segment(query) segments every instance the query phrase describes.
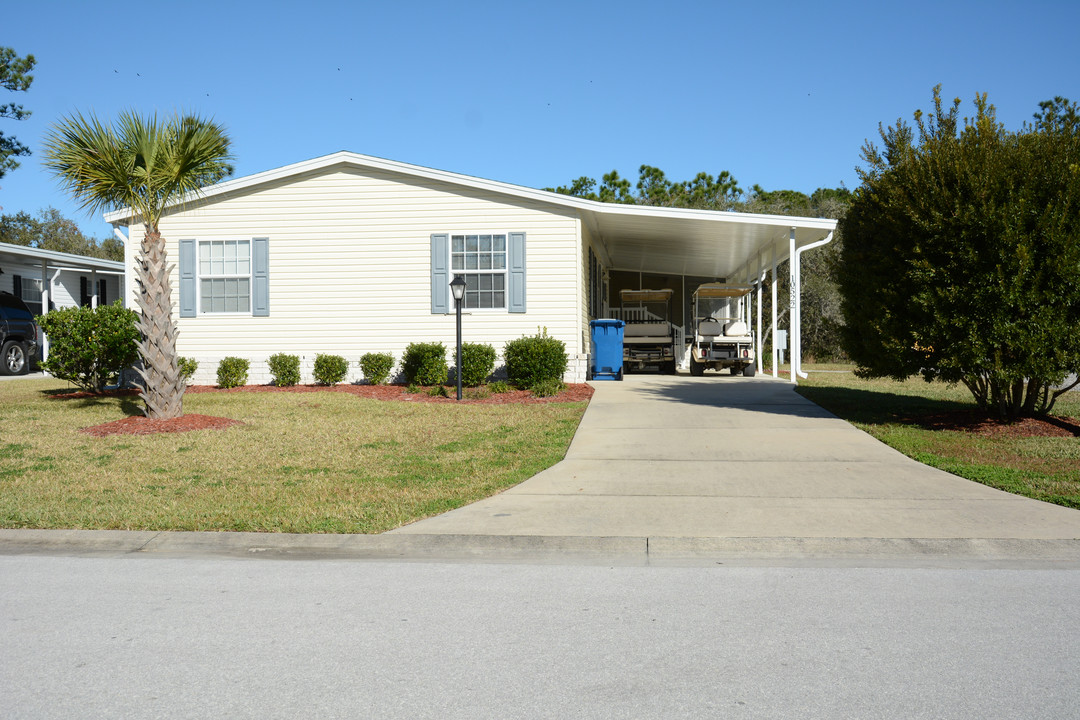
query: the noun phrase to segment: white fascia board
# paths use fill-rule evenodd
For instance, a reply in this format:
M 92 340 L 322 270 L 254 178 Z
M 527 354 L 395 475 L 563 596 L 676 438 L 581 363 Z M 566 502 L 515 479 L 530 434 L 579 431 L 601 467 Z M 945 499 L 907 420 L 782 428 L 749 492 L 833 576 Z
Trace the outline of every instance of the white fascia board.
M 361 168 L 374 169 L 437 181 L 548 204 L 578 209 L 593 213 L 663 218 L 696 219 L 724 223 L 783 225 L 830 230 L 835 229 L 836 221 L 827 219 L 780 216 L 606 203 L 429 168 L 349 152 L 343 151 L 216 184 L 185 198 L 185 202 L 200 200 L 293 176 L 324 169 L 339 164 Z M 105 221 L 117 225 L 125 225 L 134 215 L 129 208 L 104 214 Z

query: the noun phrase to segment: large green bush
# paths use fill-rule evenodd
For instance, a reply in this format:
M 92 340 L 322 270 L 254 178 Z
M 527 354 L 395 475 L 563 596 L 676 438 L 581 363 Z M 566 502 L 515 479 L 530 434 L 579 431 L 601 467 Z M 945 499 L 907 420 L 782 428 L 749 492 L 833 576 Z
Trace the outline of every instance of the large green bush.
M 925 379 L 965 384 L 980 407 L 1003 418 L 1050 413 L 1066 375 L 1080 372 L 1080 107 L 1061 98 L 1042 103 L 1035 123 L 1015 132 L 1004 129 L 984 94 L 976 97 L 974 118 L 960 120 L 958 99 L 948 111 L 942 105 L 939 87 L 934 90 L 934 111 L 915 114 L 915 129 L 902 122 L 881 132 L 883 148 L 867 143 L 862 154 L 869 167 L 860 170 L 861 184 L 841 225 L 845 243 L 838 274 L 846 326 L 841 337 L 859 376 L 901 379 L 918 374 Z
M 236 357 L 224 357 L 220 362 L 217 371 L 217 384 L 223 388 L 232 388 L 246 385 L 248 377 L 249 361 L 245 359 Z
M 448 368 L 446 357 L 446 347 L 441 343 L 412 343 L 406 348 L 402 362 L 402 367 L 406 382 L 410 384 L 429 385 L 439 385 L 447 382 Z
M 506 343 L 504 354 L 509 382 L 520 388 L 530 389 L 546 381 L 561 381 L 566 371 L 568 360 L 564 342 L 547 335 L 546 329 L 533 336 L 526 336 Z
M 125 308 L 118 301 L 110 305 L 104 305 L 97 308 L 77 307 L 54 310 L 37 319 L 49 342 L 48 359 L 39 365 L 55 377 L 68 381 L 87 391 L 98 392 L 117 379 L 122 370 L 132 365 L 138 357 L 139 332 L 136 325 L 138 318 L 135 312 Z
M 375 385 L 384 384 L 387 380 L 394 365 L 394 356 L 390 353 L 367 353 L 360 358 L 360 366 L 364 376 L 370 384 Z
M 344 380 L 348 372 L 348 362 L 344 357 L 336 355 L 317 354 L 314 362 L 313 373 L 316 383 L 320 385 L 334 385 Z
M 496 357 L 496 352 L 493 346 L 488 344 L 470 343 L 462 343 L 461 377 L 463 385 L 469 387 L 479 386 L 491 373 L 494 368 Z
M 272 384 L 279 387 L 296 386 L 300 381 L 300 358 L 294 355 L 278 353 L 268 358 L 268 366 L 273 378 Z

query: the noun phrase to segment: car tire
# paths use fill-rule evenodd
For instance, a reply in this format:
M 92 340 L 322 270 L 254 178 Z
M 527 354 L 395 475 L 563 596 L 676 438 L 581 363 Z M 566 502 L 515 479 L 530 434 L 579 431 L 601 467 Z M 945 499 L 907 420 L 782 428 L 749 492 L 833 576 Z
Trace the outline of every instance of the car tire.
M 756 373 L 756 366 L 752 364 L 744 367 L 742 373 L 744 377 L 754 377 Z
M 705 362 L 698 362 L 691 358 L 690 361 L 690 375 L 699 377 L 704 375 L 705 367 Z
M 618 381 L 622 381 L 624 377 L 624 372 L 622 368 L 621 367 L 616 376 L 616 380 Z
M 29 361 L 27 356 L 26 347 L 20 342 L 12 340 L 4 343 L 0 352 L 0 374 L 9 375 L 21 375 L 26 374 L 29 370 Z

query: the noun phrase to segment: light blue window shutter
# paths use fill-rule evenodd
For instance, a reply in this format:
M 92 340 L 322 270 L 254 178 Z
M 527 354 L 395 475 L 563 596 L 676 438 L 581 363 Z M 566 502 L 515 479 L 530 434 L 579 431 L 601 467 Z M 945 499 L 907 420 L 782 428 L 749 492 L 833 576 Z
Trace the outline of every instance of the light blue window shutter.
M 268 237 L 253 238 L 252 312 L 253 316 L 266 317 L 270 315 L 269 306 L 269 280 Z
M 439 314 L 449 313 L 450 309 L 449 302 L 449 269 L 448 234 L 431 234 L 431 312 Z
M 525 244 L 526 234 L 522 232 L 508 234 L 508 311 L 512 313 L 526 313 L 526 277 Z
M 179 243 L 179 272 L 180 276 L 179 289 L 180 317 L 195 317 L 196 313 L 196 241 L 192 239 L 181 239 Z

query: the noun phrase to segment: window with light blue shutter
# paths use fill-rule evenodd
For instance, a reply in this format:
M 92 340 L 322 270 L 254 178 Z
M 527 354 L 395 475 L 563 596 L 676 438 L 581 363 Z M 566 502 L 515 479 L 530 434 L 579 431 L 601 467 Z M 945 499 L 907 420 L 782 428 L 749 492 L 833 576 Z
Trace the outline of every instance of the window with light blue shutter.
M 507 310 L 512 313 L 526 313 L 526 277 L 525 246 L 526 234 L 522 232 L 510 232 L 508 236 L 508 272 L 507 283 L 508 297 Z
M 179 288 L 179 317 L 195 317 L 196 313 L 196 241 L 192 239 L 181 239 L 179 243 L 179 273 L 180 277 Z
M 252 257 L 252 315 L 258 317 L 266 317 L 270 315 L 269 306 L 268 252 L 268 238 L 253 238 Z
M 449 269 L 448 263 L 449 261 L 448 234 L 431 234 L 431 313 L 436 314 L 445 314 L 450 312 Z

